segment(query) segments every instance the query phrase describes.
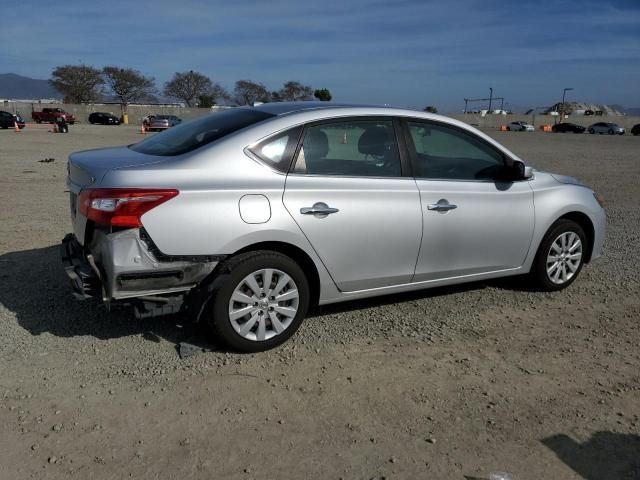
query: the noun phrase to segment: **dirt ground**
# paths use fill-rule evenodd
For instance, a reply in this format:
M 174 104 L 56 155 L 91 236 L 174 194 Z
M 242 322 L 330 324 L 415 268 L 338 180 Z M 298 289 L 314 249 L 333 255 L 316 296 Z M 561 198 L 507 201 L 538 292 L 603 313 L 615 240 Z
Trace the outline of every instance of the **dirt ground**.
M 127 311 L 107 312 L 97 304 L 75 302 L 60 264 L 58 243 L 70 228 L 65 180 L 67 155 L 75 150 L 132 143 L 141 139 L 135 127 L 75 125 L 66 136 L 28 127 L 21 133 L 0 129 L 0 479 L 236 478 L 241 479 L 311 478 L 334 479 L 488 478 L 491 472 L 509 472 L 514 479 L 640 479 L 640 184 L 640 137 L 494 132 L 490 133 L 536 168 L 577 176 L 605 197 L 609 226 L 603 260 L 587 267 L 569 289 L 554 294 L 531 292 L 517 279 L 430 290 L 322 308 L 305 322 L 295 337 L 278 350 L 252 355 L 231 353 L 203 339 L 201 331 L 178 316 L 137 322 Z M 184 340 L 202 348 L 194 356 L 180 360 L 175 346 Z

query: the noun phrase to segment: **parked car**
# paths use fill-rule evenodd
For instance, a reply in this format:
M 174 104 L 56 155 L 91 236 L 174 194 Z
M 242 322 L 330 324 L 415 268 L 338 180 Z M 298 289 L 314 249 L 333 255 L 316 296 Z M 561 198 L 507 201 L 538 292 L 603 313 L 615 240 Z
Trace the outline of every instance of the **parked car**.
M 110 113 L 100 112 L 94 112 L 89 115 L 88 119 L 89 123 L 93 124 L 112 125 L 120 125 L 120 119 L 114 115 Z
M 625 129 L 614 123 L 602 122 L 598 122 L 588 127 L 588 132 L 591 134 L 599 133 L 600 134 L 604 134 L 606 133 L 611 135 L 616 134 L 622 135 L 625 133 Z
M 66 122 L 72 125 L 75 123 L 75 117 L 71 114 L 67 112 L 60 108 L 44 108 L 41 112 L 32 111 L 32 119 L 37 123 L 56 123 L 57 118 L 60 117 L 64 118 Z
M 512 131 L 535 131 L 535 127 L 534 126 L 523 121 L 516 121 L 509 123 L 507 126 L 507 130 Z
M 640 124 L 637 124 L 633 126 L 630 132 L 632 135 L 637 136 L 635 135 L 640 135 Z
M 148 123 L 147 130 L 152 131 L 162 131 L 179 124 L 183 121 L 179 117 L 172 115 L 156 115 L 149 119 Z
M 552 126 L 552 131 L 556 133 L 566 133 L 568 132 L 580 134 L 585 132 L 585 127 L 576 124 L 570 123 L 560 123 Z
M 9 112 L 4 111 L 0 111 L 0 128 L 5 129 L 14 128 L 17 123 L 19 129 L 23 129 L 25 126 L 25 122 L 19 113 L 15 115 Z
M 73 231 L 62 242 L 63 262 L 78 298 L 99 297 L 110 303 L 130 305 L 139 319 L 180 311 L 202 321 L 234 349 L 259 352 L 282 343 L 296 331 L 310 306 L 513 275 L 528 275 L 537 288 L 550 291 L 563 289 L 575 281 L 584 264 L 600 257 L 605 233 L 605 216 L 600 197 L 571 177 L 532 170 L 517 156 L 485 134 L 460 121 L 424 112 L 382 107 L 356 107 L 314 102 L 295 102 L 236 108 L 181 124 L 131 146 L 76 152 L 69 157 L 68 180 Z

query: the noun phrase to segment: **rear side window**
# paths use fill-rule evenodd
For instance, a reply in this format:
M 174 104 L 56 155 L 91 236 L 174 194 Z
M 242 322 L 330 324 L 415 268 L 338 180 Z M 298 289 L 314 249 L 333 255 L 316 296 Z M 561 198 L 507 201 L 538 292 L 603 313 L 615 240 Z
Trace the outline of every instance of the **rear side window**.
M 211 114 L 198 120 L 180 124 L 165 131 L 148 138 L 129 147 L 133 150 L 144 154 L 164 156 L 174 156 L 186 153 L 208 144 L 253 124 L 258 123 L 274 116 L 273 114 L 246 108 L 233 108 L 220 113 Z
M 347 121 L 309 126 L 305 132 L 302 145 L 297 157 L 293 173 L 317 175 L 332 175 L 378 177 L 401 177 L 401 163 L 392 120 L 364 120 L 362 121 Z
M 291 162 L 291 160 L 297 146 L 302 128 L 298 127 L 276 135 L 269 138 L 248 149 L 252 153 L 265 163 L 275 169 L 284 173 L 288 172 Z

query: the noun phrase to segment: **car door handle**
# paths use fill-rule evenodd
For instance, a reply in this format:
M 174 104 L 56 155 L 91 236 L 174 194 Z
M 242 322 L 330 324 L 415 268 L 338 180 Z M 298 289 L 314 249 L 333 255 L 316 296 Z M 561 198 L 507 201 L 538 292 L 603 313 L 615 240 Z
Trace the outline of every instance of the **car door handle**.
M 339 209 L 330 207 L 322 202 L 317 202 L 311 207 L 304 207 L 300 209 L 300 213 L 306 215 L 327 215 L 339 212 Z
M 442 199 L 437 202 L 438 203 L 432 204 L 428 204 L 427 207 L 428 210 L 436 211 L 441 212 L 446 212 L 457 208 L 457 205 L 453 204 L 450 204 L 446 199 Z

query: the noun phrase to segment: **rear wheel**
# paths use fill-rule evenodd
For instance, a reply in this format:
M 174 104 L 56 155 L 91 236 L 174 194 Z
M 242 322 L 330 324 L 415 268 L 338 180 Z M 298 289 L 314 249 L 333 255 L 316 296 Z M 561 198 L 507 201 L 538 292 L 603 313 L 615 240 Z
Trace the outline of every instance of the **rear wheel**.
M 554 291 L 563 289 L 570 285 L 576 279 L 582 268 L 586 254 L 587 241 L 584 231 L 576 222 L 566 219 L 561 219 L 554 224 L 545 235 L 541 243 L 532 267 L 531 277 L 536 286 L 546 291 Z
M 592 128 L 591 127 L 588 131 L 590 134 L 594 134 L 595 132 L 596 131 Z
M 222 272 L 214 282 L 214 290 L 211 297 L 208 322 L 212 332 L 222 338 L 228 345 L 237 350 L 245 352 L 254 352 L 263 351 L 280 345 L 293 335 L 299 327 L 307 312 L 310 296 L 308 282 L 304 273 L 298 264 L 290 258 L 277 252 L 269 251 L 258 251 L 242 254 L 234 257 L 221 266 Z

